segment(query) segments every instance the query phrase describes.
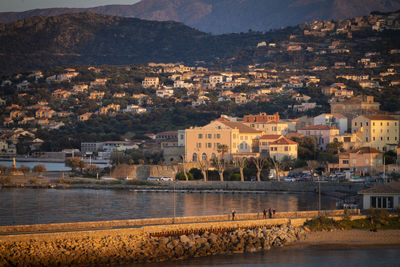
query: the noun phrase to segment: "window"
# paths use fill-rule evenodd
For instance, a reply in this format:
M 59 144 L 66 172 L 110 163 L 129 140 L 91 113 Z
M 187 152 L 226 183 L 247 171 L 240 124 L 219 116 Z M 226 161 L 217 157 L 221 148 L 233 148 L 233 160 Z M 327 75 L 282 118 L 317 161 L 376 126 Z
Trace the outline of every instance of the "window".
M 375 137 L 373 137 L 373 141 L 375 141 Z
M 344 137 L 344 142 L 351 142 L 351 137 Z
M 211 148 L 212 147 L 212 143 L 207 143 L 208 148 Z
M 373 126 L 375 126 L 375 122 L 373 122 Z
M 366 142 L 368 142 L 368 137 L 366 137 Z
M 212 138 L 212 134 L 208 134 L 208 139 L 211 139 Z
M 362 128 L 363 125 L 361 121 L 360 125 Z
M 383 123 L 381 121 L 380 125 L 383 126 Z
M 357 122 L 356 123 L 355 121 L 354 126 L 357 126 Z
M 288 146 L 285 146 L 284 149 L 285 152 L 289 151 L 289 150 Z
M 373 208 L 382 208 L 393 209 L 393 197 L 389 196 L 390 197 L 376 196 L 371 196 L 370 199 L 370 206 Z
M 366 126 L 368 126 L 368 122 L 366 122 Z
M 389 126 L 389 122 L 387 122 L 387 126 Z
M 220 134 L 217 134 L 217 139 L 221 138 L 220 137 Z
M 349 161 L 347 160 L 343 160 L 343 164 L 349 164 Z
M 203 135 L 202 134 L 198 134 L 198 138 L 201 139 L 202 139 Z
M 233 139 L 236 139 L 236 134 L 233 134 Z
M 389 141 L 389 137 L 387 137 L 387 141 Z

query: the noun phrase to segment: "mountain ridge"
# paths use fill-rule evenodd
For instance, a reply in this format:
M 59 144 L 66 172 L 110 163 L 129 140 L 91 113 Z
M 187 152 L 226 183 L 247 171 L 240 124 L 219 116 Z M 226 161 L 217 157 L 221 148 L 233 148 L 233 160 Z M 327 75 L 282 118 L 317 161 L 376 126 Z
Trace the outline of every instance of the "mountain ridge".
M 217 34 L 236 32 L 246 32 L 250 29 L 258 31 L 262 31 L 300 24 L 307 21 L 320 20 L 343 19 L 366 15 L 373 11 L 391 12 L 400 9 L 400 0 L 354 0 L 350 1 L 344 0 L 272 0 L 268 1 L 252 0 L 221 0 L 217 1 L 209 0 L 143 0 L 132 5 L 108 5 L 89 8 L 55 8 L 30 10 L 22 12 L 0 12 L 0 23 L 9 23 L 17 20 L 39 15 L 52 16 L 68 13 L 78 13 L 90 11 L 95 13 L 107 15 L 138 18 L 161 21 L 177 21 L 202 31 Z

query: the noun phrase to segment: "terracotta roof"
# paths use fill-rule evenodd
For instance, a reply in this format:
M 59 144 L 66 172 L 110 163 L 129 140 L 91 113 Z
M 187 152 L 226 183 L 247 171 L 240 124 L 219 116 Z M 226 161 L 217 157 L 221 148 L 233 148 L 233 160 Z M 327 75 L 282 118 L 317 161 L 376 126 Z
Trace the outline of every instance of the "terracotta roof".
M 304 137 L 304 134 L 299 133 L 295 132 L 291 132 L 285 135 L 287 136 L 284 136 L 288 138 L 297 137 Z
M 314 126 L 309 126 L 298 130 L 330 130 L 337 129 L 336 127 L 325 125 L 312 125 Z
M 260 139 L 264 139 L 271 140 L 271 139 L 273 140 L 278 139 L 284 136 L 280 135 L 264 135 L 260 137 Z
M 291 140 L 287 138 L 283 137 L 269 144 L 272 145 L 291 145 L 298 144 L 298 143 Z
M 380 184 L 374 187 L 367 189 L 362 190 L 357 193 L 361 194 L 372 194 L 376 193 L 391 194 L 393 193 L 400 194 L 400 182 L 390 182 L 392 183 L 384 184 Z
M 341 153 L 340 155 L 347 155 L 351 153 L 361 153 L 366 154 L 371 153 L 376 154 L 374 153 L 378 154 L 382 153 L 382 152 L 376 149 L 369 147 L 360 147 L 362 148 L 353 149 L 353 150 Z
M 239 133 L 261 133 L 261 131 L 259 131 L 245 125 L 245 124 L 237 122 L 227 121 L 219 120 L 220 122 L 233 129 L 237 128 L 239 131 Z
M 364 117 L 369 119 L 372 120 L 396 120 L 396 119 L 388 115 L 361 115 L 364 116 Z
M 340 113 L 331 113 L 329 114 L 339 118 L 347 118 L 347 117 Z

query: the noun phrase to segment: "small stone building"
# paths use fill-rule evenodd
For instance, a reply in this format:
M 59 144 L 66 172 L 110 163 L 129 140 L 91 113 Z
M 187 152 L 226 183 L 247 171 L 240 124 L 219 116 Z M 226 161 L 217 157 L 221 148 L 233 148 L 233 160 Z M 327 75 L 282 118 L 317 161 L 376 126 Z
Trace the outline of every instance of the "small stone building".
M 381 184 L 371 188 L 359 191 L 358 194 L 363 195 L 363 209 L 375 208 L 394 209 L 400 207 L 400 182 L 392 182 L 385 184 Z

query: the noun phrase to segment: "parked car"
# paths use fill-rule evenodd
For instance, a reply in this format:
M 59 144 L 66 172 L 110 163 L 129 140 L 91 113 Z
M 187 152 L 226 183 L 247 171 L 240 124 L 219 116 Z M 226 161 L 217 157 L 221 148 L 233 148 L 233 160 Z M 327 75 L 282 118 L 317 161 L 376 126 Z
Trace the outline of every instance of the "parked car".
M 284 181 L 290 182 L 294 182 L 297 180 L 293 177 L 288 177 L 290 176 L 286 177 L 285 176 Z
M 160 178 L 158 177 L 149 176 L 147 179 L 149 181 L 160 181 Z
M 166 176 L 163 176 L 159 179 L 162 181 L 172 181 L 174 180 L 170 177 Z

